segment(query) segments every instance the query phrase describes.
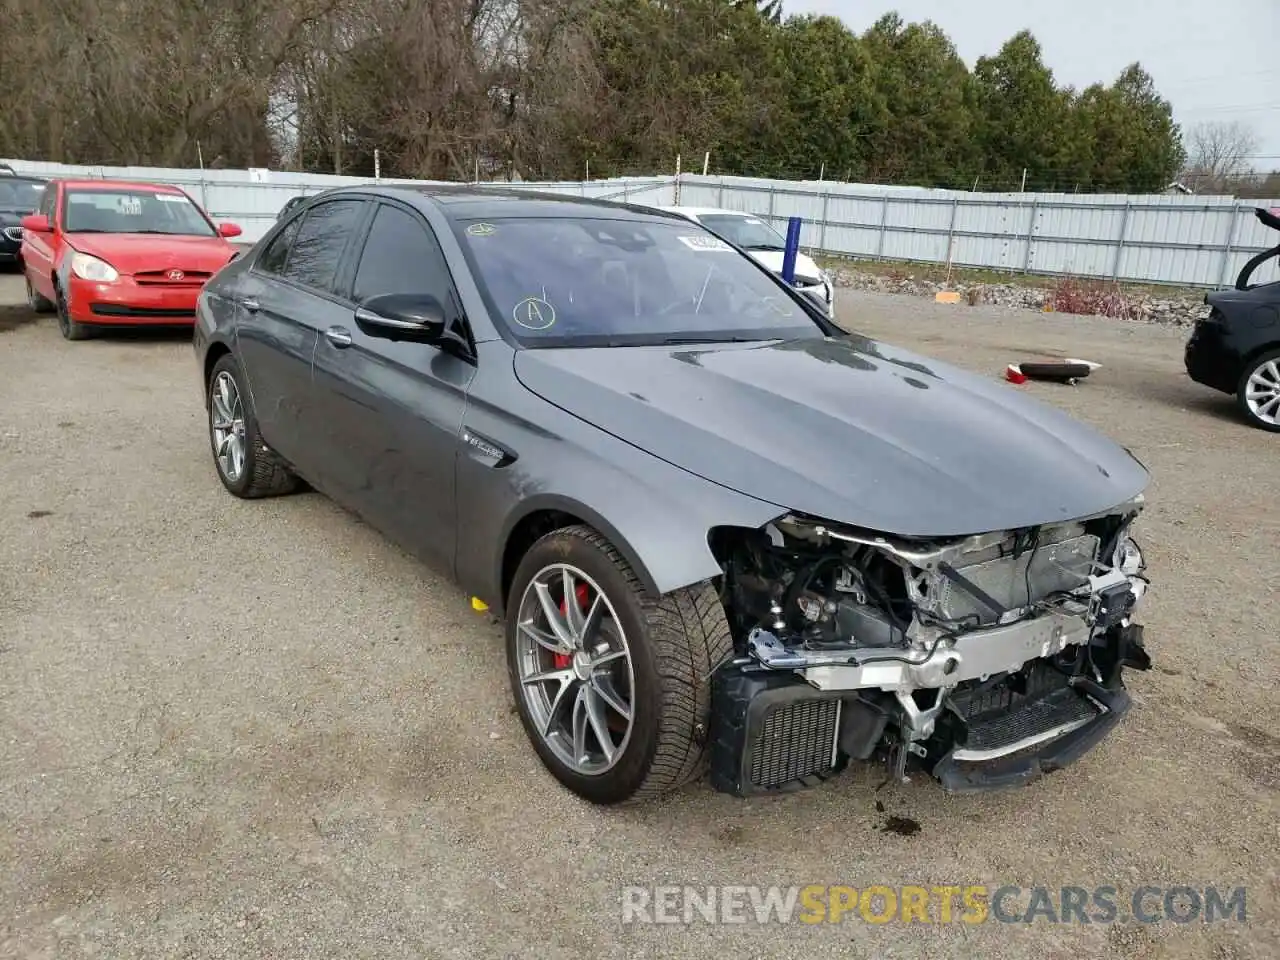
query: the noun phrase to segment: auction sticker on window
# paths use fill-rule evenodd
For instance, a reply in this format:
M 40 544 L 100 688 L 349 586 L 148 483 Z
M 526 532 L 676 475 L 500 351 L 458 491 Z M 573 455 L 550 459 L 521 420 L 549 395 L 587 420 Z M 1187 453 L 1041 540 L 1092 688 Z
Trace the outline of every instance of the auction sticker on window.
M 553 305 L 544 299 L 530 297 L 518 302 L 512 312 L 513 321 L 519 326 L 532 330 L 544 330 L 549 328 L 555 323 L 556 313 Z
M 733 247 L 717 237 L 711 236 L 689 236 L 681 235 L 678 239 L 689 248 L 694 250 L 711 252 L 718 251 L 733 252 Z

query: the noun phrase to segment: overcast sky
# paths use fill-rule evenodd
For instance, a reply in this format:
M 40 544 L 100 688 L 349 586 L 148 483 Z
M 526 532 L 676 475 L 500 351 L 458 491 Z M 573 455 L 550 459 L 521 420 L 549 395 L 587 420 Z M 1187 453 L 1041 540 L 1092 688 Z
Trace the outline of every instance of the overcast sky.
M 1251 125 L 1260 140 L 1255 167 L 1280 169 L 1280 0 L 945 0 L 782 0 L 785 14 L 814 12 L 837 15 L 859 34 L 886 12 L 896 9 L 905 21 L 933 20 L 946 32 L 971 68 L 978 57 L 997 52 L 1002 43 L 1021 29 L 1030 29 L 1041 43 L 1046 63 L 1061 84 L 1083 87 L 1095 82 L 1111 82 L 1127 64 L 1138 60 L 1152 76 L 1161 94 L 1170 100 L 1182 128 L 1206 120 L 1235 120 Z

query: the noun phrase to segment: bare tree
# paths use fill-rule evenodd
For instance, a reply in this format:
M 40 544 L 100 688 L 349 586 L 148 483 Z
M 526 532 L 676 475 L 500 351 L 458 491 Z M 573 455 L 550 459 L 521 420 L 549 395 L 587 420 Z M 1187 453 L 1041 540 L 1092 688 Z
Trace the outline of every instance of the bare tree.
M 1188 134 L 1188 168 L 1186 174 L 1190 186 L 1198 192 L 1227 189 L 1251 170 L 1251 156 L 1257 152 L 1259 140 L 1252 127 L 1238 121 L 1212 121 L 1201 123 L 1191 128 Z

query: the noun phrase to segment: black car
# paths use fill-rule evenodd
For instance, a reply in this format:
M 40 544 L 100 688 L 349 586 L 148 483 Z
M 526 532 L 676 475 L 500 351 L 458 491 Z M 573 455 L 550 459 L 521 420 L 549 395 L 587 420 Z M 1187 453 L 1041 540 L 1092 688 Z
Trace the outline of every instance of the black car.
M 0 164 L 0 265 L 21 262 L 22 218 L 36 211 L 47 182 L 41 178 L 18 174 L 8 164 Z
M 1185 365 L 1188 375 L 1196 382 L 1236 397 L 1239 408 L 1250 423 L 1264 430 L 1280 433 L 1280 282 L 1250 284 L 1251 277 L 1263 263 L 1280 255 L 1280 244 L 1251 258 L 1242 269 L 1233 288 L 1208 293 L 1204 301 L 1212 307 L 1209 316 L 1197 323 L 1185 347 Z M 1272 229 L 1280 230 L 1280 211 L 1257 208 L 1256 215 L 1261 222 Z
M 710 769 L 715 788 L 740 794 L 815 784 L 853 761 L 881 758 L 898 777 L 918 764 L 952 790 L 1015 785 L 1072 762 L 1113 729 L 1130 705 L 1121 672 L 1150 666 L 1133 612 L 1147 589 L 1142 555 L 1130 534 L 1149 476 L 1131 453 L 1091 428 L 1002 384 L 834 327 L 820 306 L 745 253 L 686 218 L 648 208 L 530 192 L 372 186 L 341 188 L 310 199 L 204 286 L 193 334 L 214 468 L 227 492 L 246 499 L 290 492 L 304 479 L 462 586 L 477 608 L 504 618 L 512 696 L 534 750 L 559 781 L 590 801 L 610 803 L 659 795 Z

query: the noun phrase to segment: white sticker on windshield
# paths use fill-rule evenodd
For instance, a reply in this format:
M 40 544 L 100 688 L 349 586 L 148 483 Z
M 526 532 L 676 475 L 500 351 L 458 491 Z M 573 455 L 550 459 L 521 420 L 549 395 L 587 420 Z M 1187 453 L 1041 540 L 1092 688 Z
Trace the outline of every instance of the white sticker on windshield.
M 120 199 L 119 205 L 122 212 L 128 215 L 137 215 L 141 213 L 141 200 L 135 196 L 125 196 Z
M 733 251 L 733 247 L 717 237 L 706 235 L 682 236 L 678 239 L 691 249 L 701 251 Z
M 189 199 L 185 195 L 171 194 L 165 194 L 161 193 L 155 195 L 157 199 L 165 202 L 178 203 L 188 203 Z

